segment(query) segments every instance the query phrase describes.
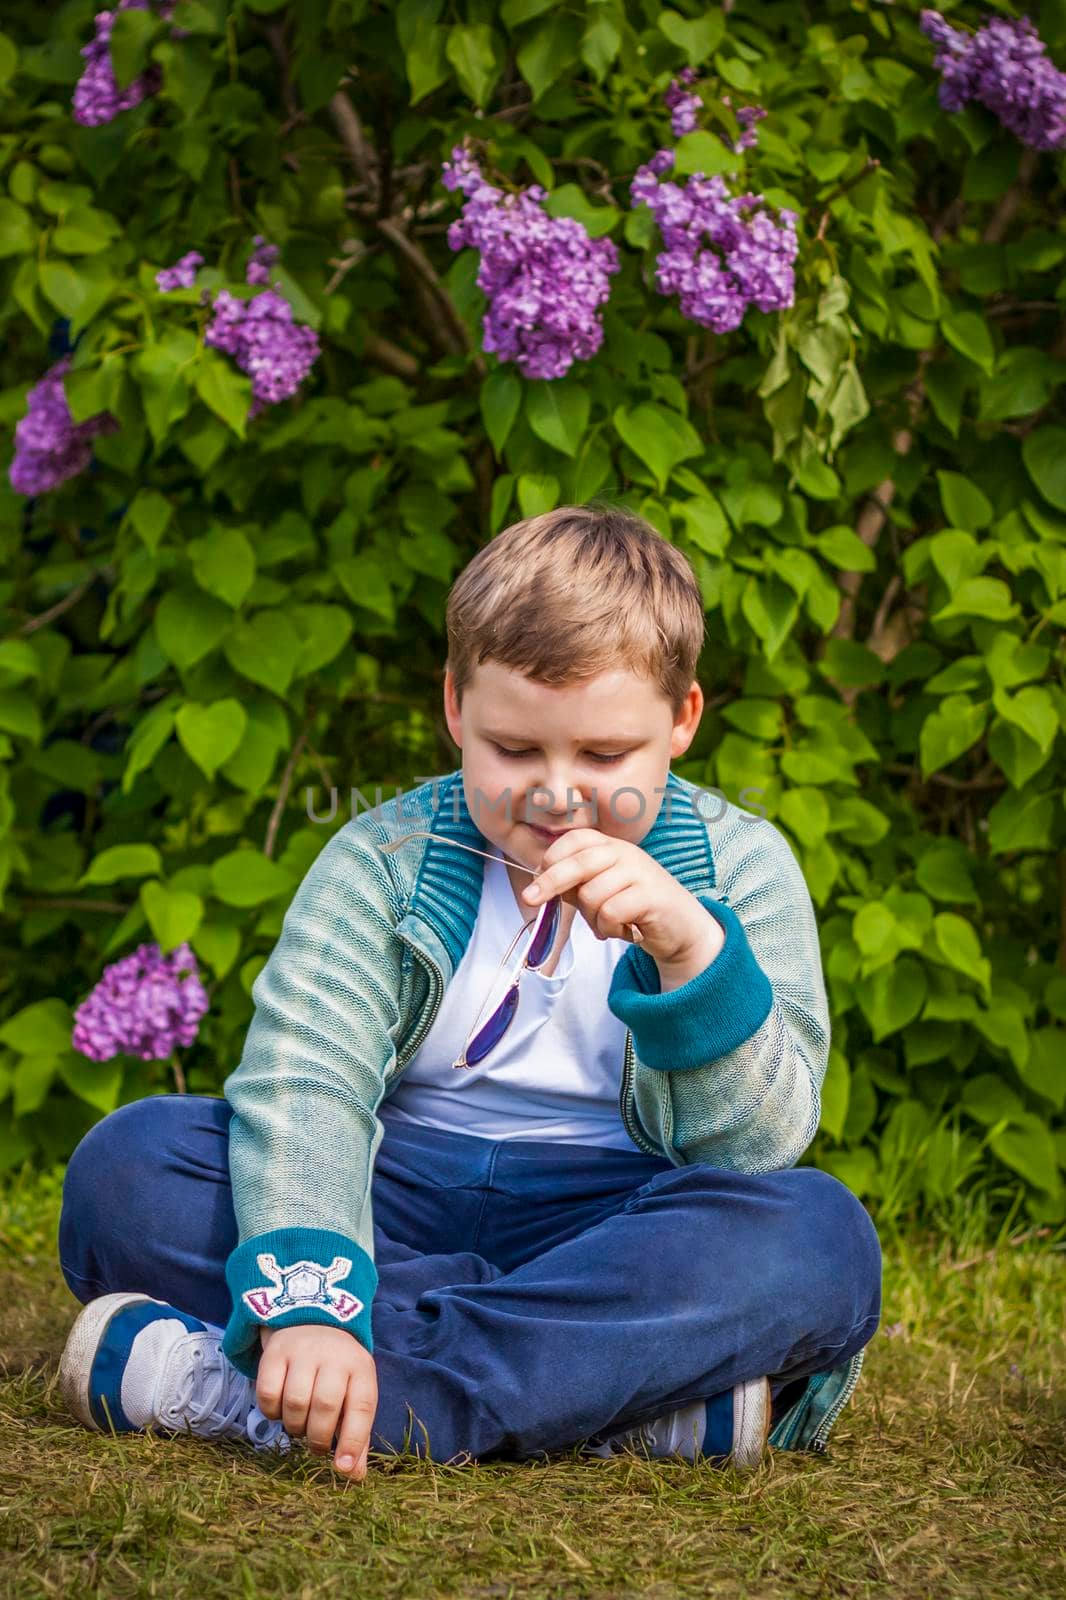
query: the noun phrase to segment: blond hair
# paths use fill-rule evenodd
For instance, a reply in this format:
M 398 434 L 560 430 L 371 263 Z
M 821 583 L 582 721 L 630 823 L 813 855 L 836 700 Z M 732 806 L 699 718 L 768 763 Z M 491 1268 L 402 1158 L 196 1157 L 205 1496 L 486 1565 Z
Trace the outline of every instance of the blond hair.
M 459 701 L 478 664 L 489 659 L 547 685 L 579 682 L 621 666 L 656 682 L 677 717 L 693 681 L 704 638 L 704 608 L 698 581 L 686 557 L 648 522 L 625 508 L 596 501 L 563 507 L 514 523 L 482 547 L 455 579 L 447 600 L 448 665 Z

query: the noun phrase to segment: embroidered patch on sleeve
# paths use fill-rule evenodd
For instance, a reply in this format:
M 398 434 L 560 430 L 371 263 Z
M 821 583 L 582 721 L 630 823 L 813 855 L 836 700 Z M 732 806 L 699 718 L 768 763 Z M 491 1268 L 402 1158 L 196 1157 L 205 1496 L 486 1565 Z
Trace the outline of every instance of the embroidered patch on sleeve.
M 270 1286 L 263 1285 L 243 1293 L 242 1299 L 255 1316 L 267 1320 L 291 1310 L 317 1308 L 345 1323 L 363 1309 L 363 1302 L 349 1292 L 334 1287 L 337 1281 L 346 1278 L 353 1268 L 351 1259 L 336 1255 L 329 1268 L 309 1260 L 300 1260 L 287 1267 L 279 1267 L 275 1256 L 269 1252 L 257 1255 L 257 1264 L 261 1272 L 273 1281 Z

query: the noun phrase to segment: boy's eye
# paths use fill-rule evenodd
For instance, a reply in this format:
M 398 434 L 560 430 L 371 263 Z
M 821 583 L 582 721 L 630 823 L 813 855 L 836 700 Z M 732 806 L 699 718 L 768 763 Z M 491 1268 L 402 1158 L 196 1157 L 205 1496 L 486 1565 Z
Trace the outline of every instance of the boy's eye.
M 622 761 L 629 752 L 623 752 L 616 754 L 606 754 L 589 752 L 590 758 L 594 761 L 603 764 L 612 764 Z M 532 754 L 533 750 L 512 750 L 494 742 L 494 747 L 501 756 L 516 758 L 522 758 Z

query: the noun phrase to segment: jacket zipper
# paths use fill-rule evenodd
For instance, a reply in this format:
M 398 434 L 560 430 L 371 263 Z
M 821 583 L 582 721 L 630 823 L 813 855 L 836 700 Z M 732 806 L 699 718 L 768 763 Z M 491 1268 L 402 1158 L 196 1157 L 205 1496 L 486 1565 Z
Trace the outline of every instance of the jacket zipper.
M 662 1157 L 662 1151 L 648 1141 L 642 1132 L 636 1127 L 635 1118 L 631 1120 L 629 1114 L 629 1091 L 634 1061 L 634 1054 L 631 1030 L 627 1029 L 619 1100 L 622 1123 L 634 1143 L 647 1154 L 657 1157 Z
M 865 1351 L 860 1349 L 852 1359 L 850 1374 L 844 1388 L 833 1407 L 824 1416 L 815 1433 L 808 1448 L 812 1453 L 826 1453 L 826 1440 L 831 1429 L 855 1390 L 864 1360 Z
M 397 1058 L 394 1071 L 389 1077 L 397 1077 L 417 1049 L 431 1026 L 439 1008 L 439 1002 L 443 994 L 444 980 L 442 971 L 434 961 L 420 950 L 417 957 L 427 969 L 431 972 L 435 986 L 434 992 L 427 1003 L 424 1020 L 413 1036 L 406 1040 Z M 408 963 L 414 958 L 409 946 L 408 953 Z

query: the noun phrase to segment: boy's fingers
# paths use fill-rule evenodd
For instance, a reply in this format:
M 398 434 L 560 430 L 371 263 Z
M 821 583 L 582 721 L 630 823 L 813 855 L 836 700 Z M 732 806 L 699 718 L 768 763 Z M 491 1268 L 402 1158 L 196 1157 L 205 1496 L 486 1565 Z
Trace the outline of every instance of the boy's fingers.
M 343 1371 L 339 1373 L 320 1366 L 316 1376 L 308 1413 L 306 1432 L 307 1443 L 314 1453 L 327 1454 L 331 1448 L 346 1394 L 348 1383 L 347 1373 Z
M 284 1390 L 287 1368 L 287 1360 L 280 1352 L 272 1354 L 266 1347 L 260 1359 L 256 1380 L 256 1400 L 259 1408 L 268 1419 L 277 1420 L 281 1414 L 281 1401 Z
M 299 1365 L 290 1364 L 287 1371 L 282 1399 L 282 1418 L 285 1431 L 291 1436 L 302 1436 L 305 1431 L 316 1367 L 305 1362 Z
M 333 1463 L 337 1470 L 347 1476 L 359 1479 L 365 1477 L 367 1455 L 371 1430 L 377 1402 L 357 1392 L 354 1383 L 350 1383 L 346 1400 Z

